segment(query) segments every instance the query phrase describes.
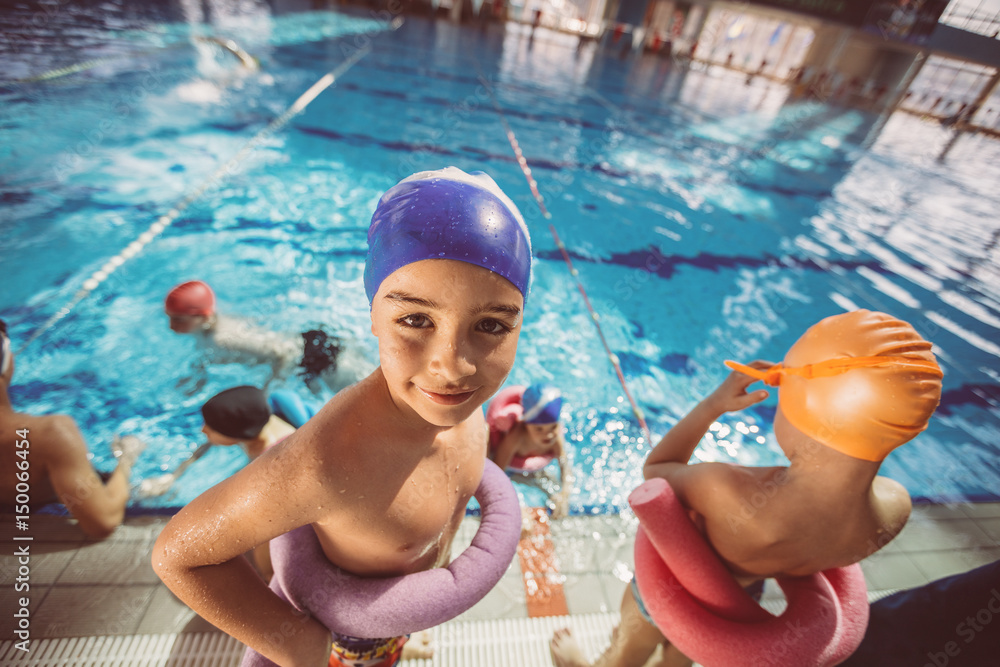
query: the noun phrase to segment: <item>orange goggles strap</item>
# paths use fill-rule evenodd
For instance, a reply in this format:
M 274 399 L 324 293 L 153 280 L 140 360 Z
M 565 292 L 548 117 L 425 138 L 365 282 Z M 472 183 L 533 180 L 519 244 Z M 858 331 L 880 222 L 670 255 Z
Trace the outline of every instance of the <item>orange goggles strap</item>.
M 724 362 L 726 366 L 736 371 L 765 382 L 768 386 L 779 386 L 782 375 L 794 375 L 808 379 L 836 376 L 857 368 L 894 367 L 913 368 L 933 373 L 940 377 L 944 375 L 935 361 L 904 357 L 872 356 L 870 357 L 849 357 L 832 359 L 799 367 L 784 367 L 780 362 L 766 369 L 758 369 L 729 360 Z

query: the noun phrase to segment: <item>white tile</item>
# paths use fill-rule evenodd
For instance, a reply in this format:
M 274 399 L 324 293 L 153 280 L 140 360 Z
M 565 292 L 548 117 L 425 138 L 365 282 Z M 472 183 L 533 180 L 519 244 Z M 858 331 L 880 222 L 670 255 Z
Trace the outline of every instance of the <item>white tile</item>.
M 27 582 L 31 585 L 53 584 L 74 556 L 79 543 L 75 542 L 66 543 L 52 542 L 37 543 L 31 542 L 16 542 L 0 556 L 0 582 L 3 582 L 6 590 L 6 582 L 14 582 L 20 575 L 22 567 L 26 566 L 28 570 Z M 22 557 L 12 553 L 22 546 L 28 546 L 27 564 L 21 562 Z
M 222 632 L 199 616 L 171 593 L 165 586 L 158 586 L 153 594 L 149 605 L 141 619 L 135 633 L 140 634 L 172 634 L 184 632 Z
M 160 580 L 152 569 L 151 556 L 154 540 L 143 542 L 103 542 L 84 545 L 76 549 L 73 557 L 59 575 L 56 584 L 159 584 Z
M 921 585 L 929 581 L 928 577 L 918 568 L 906 554 L 877 554 L 861 562 L 861 566 L 864 573 L 869 589 L 876 590 L 908 588 Z
M 37 627 L 36 620 L 38 610 L 52 588 L 46 586 L 36 585 L 32 582 L 28 582 L 29 587 L 27 591 L 13 591 L 13 585 L 4 580 L 3 586 L 2 603 L 3 611 L 0 615 L 0 641 L 15 639 L 14 631 L 19 628 L 15 625 L 20 622 L 12 615 L 21 609 L 22 598 L 27 598 L 28 618 L 30 625 L 28 629 L 31 639 L 37 636 Z
M 1000 517 L 993 518 L 978 518 L 974 520 L 977 525 L 992 541 L 994 546 L 1000 546 Z
M 611 605 L 605 594 L 600 575 L 589 573 L 581 574 L 566 574 L 563 586 L 568 609 L 571 614 L 582 614 L 613 611 L 618 610 L 618 603 Z
M 915 504 L 912 509 L 911 520 L 924 519 L 960 519 L 969 518 L 964 509 L 965 503 L 949 503 L 947 504 Z
M 992 548 L 968 549 L 917 553 L 909 554 L 912 560 L 929 581 L 965 572 L 1000 559 L 1000 547 Z
M 1000 503 L 992 502 L 994 503 L 969 503 L 962 506 L 963 511 L 968 516 L 972 518 L 993 518 L 1000 517 Z
M 764 589 L 762 593 L 761 599 L 784 599 L 784 594 L 780 587 L 774 579 L 765 579 Z
M 463 621 L 508 618 L 527 618 L 526 596 L 523 582 L 520 577 L 505 576 L 486 596 L 470 609 L 455 619 Z
M 917 518 L 910 520 L 894 541 L 896 550 L 904 552 L 935 551 L 957 548 L 967 548 L 992 546 L 993 542 L 990 538 L 976 523 L 973 519 L 933 520 Z
M 131 634 L 135 631 L 146 611 L 156 586 L 137 585 L 133 586 L 56 586 L 51 589 L 32 619 L 33 635 L 39 637 L 60 637 Z

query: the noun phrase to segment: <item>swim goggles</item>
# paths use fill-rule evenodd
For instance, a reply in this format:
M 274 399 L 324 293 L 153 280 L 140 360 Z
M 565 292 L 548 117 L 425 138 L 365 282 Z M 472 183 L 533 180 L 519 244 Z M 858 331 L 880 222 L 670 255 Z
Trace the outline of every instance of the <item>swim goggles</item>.
M 853 357 L 837 358 L 798 367 L 785 367 L 781 362 L 766 369 L 758 369 L 729 360 L 724 362 L 727 367 L 761 381 L 770 386 L 779 386 L 783 375 L 793 375 L 807 379 L 836 376 L 857 368 L 896 367 L 930 372 L 939 377 L 943 377 L 943 373 L 935 361 L 904 357 L 871 356 L 867 357 Z

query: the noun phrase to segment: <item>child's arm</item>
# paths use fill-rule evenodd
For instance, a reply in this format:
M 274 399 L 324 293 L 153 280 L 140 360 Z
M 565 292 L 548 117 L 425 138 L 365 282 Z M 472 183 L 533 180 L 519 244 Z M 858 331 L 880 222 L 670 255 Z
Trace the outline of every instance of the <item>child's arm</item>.
M 294 436 L 272 448 L 244 469 L 204 493 L 181 510 L 162 531 L 153 550 L 153 567 L 164 583 L 199 615 L 268 658 L 282 665 L 325 665 L 330 655 L 330 633 L 319 622 L 296 610 L 271 592 L 242 554 L 256 546 L 297 527 L 318 520 L 316 507 L 321 503 L 324 480 L 309 466 L 302 466 L 303 451 Z
M 560 468 L 560 490 L 557 497 L 554 501 L 555 507 L 553 514 L 553 518 L 562 518 L 568 515 L 568 505 L 573 480 L 570 462 L 567 449 L 563 440 L 561 432 L 557 437 L 557 442 L 555 454 Z
M 524 436 L 525 428 L 522 422 L 516 422 L 509 431 L 504 434 L 499 444 L 489 454 L 490 459 L 502 470 L 506 470 L 513 458 L 520 440 Z
M 156 477 L 143 479 L 140 485 L 138 495 L 139 498 L 147 498 L 159 496 L 165 494 L 182 474 L 189 467 L 203 456 L 212 446 L 212 442 L 205 442 L 194 451 L 189 458 L 182 462 L 173 472 L 164 474 Z
M 769 393 L 763 389 L 748 393 L 747 387 L 758 380 L 733 370 L 714 392 L 700 402 L 667 433 L 646 459 L 643 470 L 644 479 L 660 477 L 670 480 L 672 476 L 686 467 L 694 451 L 713 422 L 726 412 L 742 410 L 767 398 Z M 773 363 L 756 361 L 749 365 L 755 368 L 769 368 Z
M 175 383 L 175 388 L 180 389 L 185 396 L 192 396 L 196 394 L 207 384 L 208 374 L 204 359 L 199 357 L 190 363 L 190 374 L 182 377 Z M 199 349 L 199 353 L 204 352 Z

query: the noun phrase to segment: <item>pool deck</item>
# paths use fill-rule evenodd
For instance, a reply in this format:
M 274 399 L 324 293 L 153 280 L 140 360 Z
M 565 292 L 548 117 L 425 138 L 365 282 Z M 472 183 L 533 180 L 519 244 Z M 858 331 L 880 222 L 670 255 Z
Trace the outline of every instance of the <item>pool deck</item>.
M 29 531 L 15 531 L 13 515 L 0 515 L 2 541 L 8 545 L 0 556 L 0 600 L 5 611 L 13 609 L 24 592 L 14 592 L 19 575 L 29 583 L 31 651 L 60 643 L 48 641 L 82 637 L 120 637 L 136 643 L 144 637 L 225 637 L 174 597 L 158 579 L 149 565 L 154 543 L 168 516 L 132 516 L 106 541 L 89 541 L 69 519 L 45 515 L 32 515 Z M 584 650 L 594 658 L 615 620 L 621 595 L 631 574 L 634 521 L 617 515 L 577 516 L 541 524 L 547 530 L 522 541 L 521 557 L 515 559 L 503 579 L 481 602 L 451 623 L 452 632 L 434 633 L 440 655 L 445 656 L 448 642 L 457 643 L 480 623 L 493 623 L 491 633 L 519 633 L 517 623 L 530 617 L 548 616 L 536 632 L 547 636 L 555 626 L 595 624 L 597 636 Z M 951 505 L 917 505 L 904 531 L 882 550 L 862 562 L 870 594 L 916 586 L 1000 559 L 1000 503 L 964 503 Z M 12 665 L 11 658 L 22 658 L 21 664 L 72 664 L 12 653 L 13 616 L 5 612 L 0 640 L 0 662 Z M 476 518 L 466 518 L 455 542 L 456 553 L 467 545 L 479 524 Z M 118 651 L 145 653 L 113 664 L 136 664 L 156 652 L 151 648 L 141 651 L 118 643 Z M 15 550 L 29 544 L 29 572 L 25 578 Z M 227 645 L 218 664 L 236 664 L 239 653 L 234 645 Z M 509 664 L 547 665 L 540 653 L 534 658 L 511 660 Z M 464 659 L 454 664 L 507 664 L 503 658 L 484 661 Z M 169 660 L 142 664 L 203 664 L 174 657 Z M 442 659 L 408 661 L 408 665 L 452 664 Z M 764 597 L 781 596 L 769 584 Z M 511 636 L 510 642 L 526 642 L 526 636 Z M 537 636 L 531 641 L 543 647 L 545 636 Z M 504 631 L 503 622 L 514 623 Z

